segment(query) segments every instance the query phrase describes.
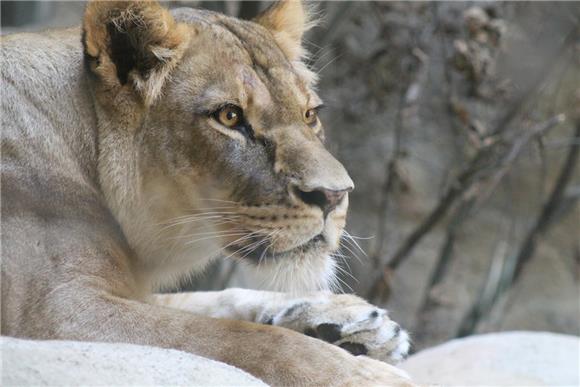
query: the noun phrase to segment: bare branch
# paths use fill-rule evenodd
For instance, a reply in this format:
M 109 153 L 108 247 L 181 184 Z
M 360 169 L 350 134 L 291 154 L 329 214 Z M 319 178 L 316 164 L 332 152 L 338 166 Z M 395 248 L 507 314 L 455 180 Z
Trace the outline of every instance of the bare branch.
M 454 184 L 448 190 L 439 203 L 420 226 L 415 229 L 395 253 L 388 264 L 389 269 L 395 270 L 421 239 L 428 232 L 445 216 L 449 208 L 454 204 L 455 200 L 464 194 L 477 182 L 489 176 L 491 171 L 495 171 L 497 156 L 500 156 L 500 173 L 494 175 L 497 182 L 504 176 L 524 147 L 534 138 L 538 137 L 564 120 L 563 114 L 552 118 L 545 123 L 530 131 L 526 132 L 513 143 L 502 158 L 506 145 L 504 141 L 499 141 L 480 149 L 468 166 L 459 176 Z
M 552 223 L 553 218 L 557 211 L 561 203 L 565 193 L 566 188 L 570 182 L 578 162 L 578 158 L 580 150 L 580 146 L 576 144 L 570 147 L 565 161 L 551 193 L 539 216 L 534 225 L 528 233 L 517 254 L 515 270 L 513 276 L 513 283 L 518 280 L 525 266 L 534 254 L 538 238 L 545 233 Z M 580 120 L 576 121 L 575 137 L 580 136 Z
M 519 279 L 524 268 L 534 254 L 538 238 L 553 224 L 553 219 L 564 202 L 564 195 L 578 162 L 580 150 L 580 144 L 571 147 L 552 191 L 537 220 L 526 236 L 515 259 L 515 268 L 506 273 L 504 265 L 504 258 L 499 256 L 494 257 L 487 282 L 479 298 L 463 318 L 458 330 L 457 337 L 463 337 L 473 333 L 481 317 L 489 312 L 504 292 L 508 290 Z M 576 124 L 576 135 L 580 135 L 580 119 Z M 501 261 L 501 271 L 498 267 L 496 261 Z M 497 274 L 499 269 L 501 273 Z

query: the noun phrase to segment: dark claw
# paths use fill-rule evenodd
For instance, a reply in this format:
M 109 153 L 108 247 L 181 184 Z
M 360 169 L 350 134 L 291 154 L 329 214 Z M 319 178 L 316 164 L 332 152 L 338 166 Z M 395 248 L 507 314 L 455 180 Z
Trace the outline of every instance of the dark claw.
M 270 325 L 274 324 L 273 323 L 273 317 L 270 317 L 264 321 L 263 324 Z
M 305 308 L 308 304 L 309 303 L 304 302 L 300 302 L 296 304 L 295 304 L 290 307 L 284 312 L 283 317 L 287 317 L 291 315 L 297 311 L 297 310 Z
M 394 338 L 398 337 L 401 331 L 401 327 L 398 325 L 396 325 L 394 329 L 394 334 L 393 336 Z
M 338 324 L 324 323 L 319 325 L 316 329 L 317 337 L 321 338 L 321 339 L 330 343 L 337 341 L 341 338 L 340 327 Z
M 361 355 L 366 355 L 368 352 L 367 348 L 362 344 L 358 343 L 348 342 L 346 342 L 339 345 L 342 348 L 348 351 L 352 354 L 356 356 Z
M 317 334 L 315 330 L 311 328 L 307 328 L 304 332 L 304 334 L 311 337 L 318 338 Z

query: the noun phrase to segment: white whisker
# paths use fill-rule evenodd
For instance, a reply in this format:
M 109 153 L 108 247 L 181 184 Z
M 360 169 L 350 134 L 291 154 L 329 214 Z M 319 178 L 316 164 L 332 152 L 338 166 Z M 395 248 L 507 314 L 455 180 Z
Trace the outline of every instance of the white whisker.
M 197 223 L 205 221 L 207 221 L 207 223 L 211 223 L 215 220 L 225 220 L 233 222 L 238 218 L 236 217 L 227 217 L 223 216 L 219 215 L 221 216 L 209 216 L 204 218 L 192 219 L 183 220 L 177 221 L 160 229 L 160 231 L 165 231 L 171 228 L 184 225 Z
M 356 253 L 350 248 L 345 244 L 341 243 L 341 247 L 342 247 L 348 251 L 351 255 L 353 257 L 359 262 L 362 263 L 361 259 L 360 258 L 357 253 Z
M 226 237 L 233 236 L 244 235 L 244 233 L 233 233 L 231 234 L 223 234 L 210 236 L 203 238 L 201 238 L 191 241 L 185 243 L 186 245 L 190 245 L 198 242 L 206 240 Z
M 348 231 L 344 230 L 344 233 L 349 241 L 353 243 L 365 256 L 367 256 L 366 252 L 361 247 L 356 240 Z

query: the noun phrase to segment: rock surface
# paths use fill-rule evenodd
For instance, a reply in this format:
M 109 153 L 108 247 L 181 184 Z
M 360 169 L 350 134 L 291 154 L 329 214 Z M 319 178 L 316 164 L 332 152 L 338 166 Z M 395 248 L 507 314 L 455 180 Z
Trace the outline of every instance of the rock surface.
M 2 337 L 1 342 L 2 368 L 0 385 L 5 386 L 119 385 L 168 385 L 239 386 L 266 386 L 263 382 L 240 370 L 226 364 L 179 351 L 126 344 L 91 343 L 64 341 L 33 341 Z
M 419 352 L 408 359 L 401 367 L 411 375 L 414 381 L 420 383 L 451 386 L 457 385 L 468 386 L 580 386 L 580 338 L 573 336 L 540 332 L 508 332 L 503 333 L 480 335 L 456 340 Z
M 265 386 L 264 383 L 240 370 L 225 364 L 179 351 L 127 344 L 91 343 L 63 341 L 35 341 L 1 337 L 2 366 L 0 386 L 97 385 L 142 385 Z M 419 384 L 455 386 L 576 386 L 580 385 L 580 341 L 579 337 L 549 333 L 510 332 L 475 336 L 452 341 L 417 353 L 400 366 Z

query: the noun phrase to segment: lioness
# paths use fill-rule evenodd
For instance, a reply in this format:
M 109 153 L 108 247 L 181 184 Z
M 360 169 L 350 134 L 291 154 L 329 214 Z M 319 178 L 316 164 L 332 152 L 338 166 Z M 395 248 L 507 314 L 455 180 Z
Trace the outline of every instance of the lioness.
M 337 249 L 345 221 L 349 193 L 354 185 L 344 168 L 323 146 L 323 130 L 317 114 L 322 102 L 313 89 L 316 76 L 302 63 L 301 39 L 310 19 L 301 2 L 277 2 L 250 22 L 207 11 L 183 9 L 170 12 L 153 2 L 92 2 L 87 5 L 82 28 L 2 37 L 2 334 L 20 337 L 121 342 L 179 349 L 229 363 L 275 385 L 358 385 L 373 384 L 408 385 L 407 377 L 386 362 L 399 361 L 409 351 L 408 335 L 381 310 L 352 295 L 334 295 L 326 291 L 335 266 L 331 253 Z M 198 272 L 216 256 L 231 256 L 254 265 L 262 277 L 280 289 L 311 291 L 305 295 L 234 289 L 217 292 L 151 295 L 162 288 L 172 286 L 187 273 Z

